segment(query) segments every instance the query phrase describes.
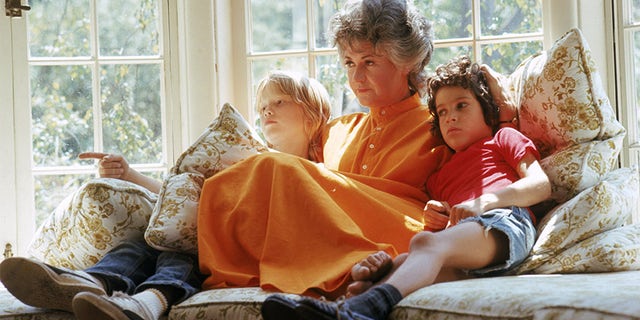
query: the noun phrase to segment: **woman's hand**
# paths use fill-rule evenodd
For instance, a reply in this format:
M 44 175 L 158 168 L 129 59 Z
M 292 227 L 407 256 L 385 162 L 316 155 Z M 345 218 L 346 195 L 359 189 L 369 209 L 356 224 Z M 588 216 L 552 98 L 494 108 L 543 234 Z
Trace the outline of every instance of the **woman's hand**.
M 107 178 L 113 178 L 118 179 L 125 180 L 129 181 L 128 177 L 129 171 L 129 164 L 123 156 L 119 155 L 96 152 L 85 152 L 78 155 L 80 159 L 98 159 L 98 170 L 100 177 Z
M 517 107 L 511 95 L 508 91 L 506 80 L 504 76 L 487 65 L 481 65 L 481 69 L 486 78 L 490 92 L 495 102 L 500 109 L 499 115 L 500 127 L 510 127 L 518 129 Z
M 424 228 L 425 231 L 430 231 L 434 232 L 439 231 L 444 229 L 448 226 L 449 220 L 448 211 L 449 213 L 450 208 L 447 202 L 443 202 L 434 200 L 429 200 L 426 205 L 423 212 Z

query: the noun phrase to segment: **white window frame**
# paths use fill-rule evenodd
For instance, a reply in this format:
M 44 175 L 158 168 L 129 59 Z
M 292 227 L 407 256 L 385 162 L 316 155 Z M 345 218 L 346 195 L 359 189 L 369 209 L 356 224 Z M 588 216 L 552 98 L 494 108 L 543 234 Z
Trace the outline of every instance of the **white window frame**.
M 627 137 L 624 142 L 624 150 L 621 160 L 623 166 L 628 166 L 639 165 L 638 160 L 640 157 L 640 128 L 638 128 L 638 119 L 640 116 L 638 112 L 640 102 L 636 100 L 636 93 L 640 88 L 636 87 L 635 71 L 636 67 L 634 57 L 634 45 L 633 32 L 640 32 L 640 20 L 633 23 L 630 10 L 630 0 L 612 1 L 616 18 L 617 32 L 617 50 L 616 54 L 618 58 L 616 68 L 619 73 L 616 80 L 618 91 L 617 99 L 619 102 L 618 106 L 619 117 L 627 129 Z
M 630 0 L 611 0 L 610 6 L 615 27 L 617 31 L 614 36 L 616 41 L 615 51 L 616 61 L 615 70 L 617 73 L 615 82 L 617 90 L 616 94 L 618 117 L 627 130 L 627 135 L 623 142 L 623 150 L 621 154 L 621 164 L 623 167 L 636 166 L 640 166 L 640 130 L 639 119 L 640 101 L 637 100 L 636 93 L 640 88 L 636 88 L 635 70 L 638 66 L 635 65 L 634 53 L 634 46 L 635 40 L 633 37 L 633 32 L 640 32 L 640 20 L 633 23 L 631 15 L 631 7 Z M 640 223 L 640 201 L 639 199 L 633 217 L 633 223 Z
M 0 18 L 0 32 L 3 36 L 0 39 L 0 60 L 0 91 L 0 111 L 3 115 L 0 119 L 0 168 L 5 168 L 9 170 L 0 170 L 0 203 L 3 203 L 3 210 L 0 210 L 0 225 L 13 227 L 5 228 L 0 234 L 0 247 L 3 251 L 6 245 L 10 245 L 14 247 L 17 241 L 17 229 L 12 226 L 17 226 L 18 212 L 17 208 L 19 191 L 17 187 L 18 178 L 17 171 L 17 160 L 15 123 L 14 98 L 12 81 L 12 77 L 14 70 L 12 61 L 12 38 L 6 35 L 11 33 L 14 21 L 7 19 Z

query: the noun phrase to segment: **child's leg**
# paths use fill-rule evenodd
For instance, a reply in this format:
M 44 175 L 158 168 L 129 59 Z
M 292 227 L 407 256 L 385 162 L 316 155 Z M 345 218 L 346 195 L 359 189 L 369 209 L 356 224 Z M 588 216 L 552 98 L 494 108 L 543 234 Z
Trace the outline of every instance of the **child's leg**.
M 444 277 L 440 274 L 455 275 L 449 270 L 458 269 L 479 269 L 505 261 L 508 255 L 508 244 L 507 237 L 502 233 L 494 229 L 489 230 L 475 222 L 464 222 L 455 226 L 437 233 L 425 232 L 420 233 L 413 237 L 407 257 L 383 284 L 374 287 L 364 293 L 348 299 L 342 303 L 324 302 L 320 300 L 311 298 L 303 298 L 297 301 L 281 297 L 266 300 L 273 310 L 293 310 L 302 319 L 333 319 L 337 318 L 352 319 L 386 319 L 388 315 L 396 304 L 409 294 L 420 288 L 430 285 Z M 448 272 L 441 273 L 444 269 Z
M 438 276 L 442 270 L 461 269 L 473 270 L 478 269 L 505 261 L 508 255 L 508 244 L 506 236 L 502 232 L 492 229 L 485 233 L 485 227 L 475 222 L 465 222 L 437 233 L 421 232 L 412 238 L 409 255 L 404 263 L 392 273 L 386 283 L 390 284 L 399 290 L 403 297 L 421 288 L 432 284 L 439 280 Z
M 393 272 L 403 263 L 408 255 L 407 253 L 400 254 L 394 260 L 384 251 L 380 251 L 369 256 L 352 267 L 352 277 L 354 281 L 347 287 L 346 297 L 352 297 L 363 293 L 378 283 L 385 283 Z M 447 282 L 472 278 L 467 273 L 459 269 L 449 268 L 443 267 L 433 283 Z M 375 263 L 376 271 L 371 271 L 369 264 Z

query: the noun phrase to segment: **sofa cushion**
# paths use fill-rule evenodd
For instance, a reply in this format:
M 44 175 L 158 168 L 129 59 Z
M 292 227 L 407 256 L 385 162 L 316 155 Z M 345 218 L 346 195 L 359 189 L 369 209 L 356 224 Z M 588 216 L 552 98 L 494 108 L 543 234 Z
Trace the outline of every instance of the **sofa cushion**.
M 389 320 L 467 319 L 637 319 L 640 312 L 640 293 L 637 289 L 637 283 L 640 283 L 640 271 L 560 275 L 526 275 L 476 279 L 437 284 L 418 290 L 401 301 L 390 315 Z M 222 319 L 227 320 L 240 319 L 244 320 L 261 319 L 260 308 L 263 301 L 270 293 L 258 288 L 237 288 L 233 289 L 217 289 L 200 292 L 181 303 L 172 307 L 167 319 Z M 72 314 L 64 312 L 39 309 L 27 306 L 18 301 L 5 290 L 0 289 L 0 319 L 74 319 Z
M 556 207 L 541 220 L 538 226 L 538 237 L 530 254 L 515 272 L 520 273 L 532 272 L 537 268 L 553 259 L 556 255 L 582 241 L 609 230 L 623 226 L 630 221 L 633 210 L 636 205 L 639 191 L 638 183 L 638 173 L 637 168 L 622 168 L 607 173 L 602 181 L 587 189 L 568 201 Z M 595 243 L 591 250 L 596 250 L 599 244 Z
M 512 87 L 518 109 L 519 129 L 536 144 L 543 159 L 550 156 L 544 169 L 548 171 L 552 184 L 552 198 L 560 202 L 566 201 L 581 191 L 597 183 L 604 174 L 615 167 L 617 158 L 621 150 L 625 129 L 615 118 L 615 114 L 608 99 L 586 41 L 579 29 L 572 29 L 554 43 L 551 48 L 523 61 L 509 77 L 509 82 Z M 559 174 L 557 170 L 563 170 L 569 168 L 569 173 Z M 552 155 L 569 148 L 573 151 Z M 599 145 L 596 141 L 605 141 Z
M 272 292 L 268 292 L 256 287 L 250 288 L 229 288 L 209 290 L 198 293 L 185 301 L 172 307 L 169 316 L 170 319 L 241 319 L 245 320 L 256 319 L 262 319 L 260 311 L 262 303 Z M 295 298 L 295 295 L 289 295 Z
M 32 242 L 27 249 L 27 254 L 52 265 L 65 267 L 73 269 L 83 269 L 96 263 L 109 250 L 124 240 L 135 238 L 141 239 L 145 231 L 156 200 L 157 195 L 138 185 L 118 179 L 98 178 L 88 182 L 62 201 L 53 212 L 38 228 Z
M 197 211 L 199 197 L 204 180 L 223 169 L 248 157 L 268 150 L 265 144 L 253 128 L 231 104 L 225 104 L 219 114 L 194 143 L 186 150 L 180 156 L 165 179 L 144 236 L 148 244 L 160 250 L 183 251 L 195 254 L 197 250 Z
M 423 319 L 636 319 L 640 312 L 640 291 L 636 288 L 640 280 L 640 271 L 592 274 L 548 275 L 533 275 L 507 276 L 495 278 L 483 278 L 435 284 L 412 293 L 400 302 L 389 318 L 398 320 Z
M 422 319 L 495 319 L 501 318 L 524 319 L 538 319 L 538 315 L 544 314 L 556 316 L 561 319 L 589 319 L 618 316 L 622 319 L 631 318 L 640 314 L 640 304 L 636 303 L 640 297 L 640 292 L 636 287 L 640 280 L 640 271 L 593 274 L 557 275 L 529 275 L 474 279 L 437 284 L 418 290 L 405 298 L 396 306 L 389 319 L 393 320 Z M 172 308 L 169 315 L 169 319 L 260 319 L 260 305 L 270 293 L 258 288 L 242 288 L 240 289 L 218 289 L 201 292 Z M 583 317 L 572 318 L 571 315 L 578 315 Z

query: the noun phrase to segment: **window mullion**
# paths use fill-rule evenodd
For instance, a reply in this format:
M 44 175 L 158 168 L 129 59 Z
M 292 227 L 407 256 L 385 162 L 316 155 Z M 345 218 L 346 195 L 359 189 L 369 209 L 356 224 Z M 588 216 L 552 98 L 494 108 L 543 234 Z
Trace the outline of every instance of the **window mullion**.
M 315 77 L 316 73 L 315 52 L 316 47 L 315 30 L 315 21 L 313 18 L 314 11 L 313 0 L 306 0 L 307 10 L 307 37 L 308 63 L 309 77 Z
M 477 41 L 482 37 L 481 32 L 481 28 L 480 24 L 481 22 L 480 13 L 481 15 L 480 8 L 480 0 L 473 0 L 472 9 L 472 45 L 474 56 L 474 60 L 479 61 L 482 56 L 482 51 L 481 47 Z
M 92 98 L 93 108 L 94 148 L 95 151 L 104 151 L 102 124 L 102 111 L 101 98 L 100 70 L 99 57 L 99 46 L 97 12 L 97 7 L 96 0 L 92 0 L 90 4 L 91 11 L 90 18 L 90 29 L 91 55 L 92 84 L 93 100 Z

